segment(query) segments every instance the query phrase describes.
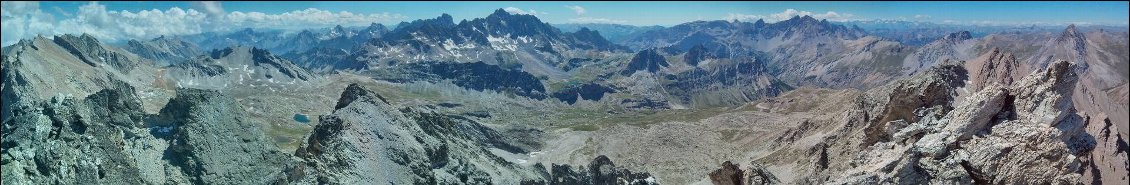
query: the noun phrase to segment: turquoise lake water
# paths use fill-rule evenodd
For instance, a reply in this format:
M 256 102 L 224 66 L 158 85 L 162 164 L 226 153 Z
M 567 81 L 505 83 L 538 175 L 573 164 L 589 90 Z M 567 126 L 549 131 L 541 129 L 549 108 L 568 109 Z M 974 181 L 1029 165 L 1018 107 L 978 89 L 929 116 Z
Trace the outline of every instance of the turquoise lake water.
M 310 121 L 310 120 L 307 115 L 301 114 L 295 114 L 293 118 L 296 121 L 302 123 L 309 123 Z

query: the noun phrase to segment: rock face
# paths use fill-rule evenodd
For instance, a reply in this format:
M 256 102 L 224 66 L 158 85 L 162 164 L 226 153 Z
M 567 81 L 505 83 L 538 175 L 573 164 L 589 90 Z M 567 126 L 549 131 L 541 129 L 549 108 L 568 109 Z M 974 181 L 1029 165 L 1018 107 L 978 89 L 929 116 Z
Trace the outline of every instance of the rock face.
M 155 61 L 158 66 L 165 66 L 173 64 L 182 63 L 190 60 L 204 53 L 199 47 L 194 44 L 182 40 L 178 38 L 161 36 L 147 41 L 130 40 L 127 44 L 126 50 L 139 56 L 145 58 Z
M 729 161 L 725 161 L 720 169 L 718 169 L 710 173 L 709 177 L 710 177 L 712 183 L 716 185 L 743 185 L 743 176 L 745 172 L 740 169 L 737 165 L 733 164 Z
M 86 34 L 79 36 L 69 35 L 56 36 L 53 40 L 54 42 L 76 56 L 84 62 L 91 65 L 102 64 L 107 64 L 120 71 L 128 73 L 139 65 L 139 61 L 132 59 L 121 53 L 111 51 L 105 47 L 96 39 L 93 36 Z
M 542 21 L 533 15 L 513 14 L 499 8 L 486 17 L 455 22 L 451 15 L 443 14 L 438 17 L 401 23 L 394 29 L 377 39 L 373 39 L 351 52 L 350 57 L 344 57 L 348 63 L 360 63 L 372 68 L 393 67 L 400 63 L 437 62 L 450 62 L 469 63 L 481 61 L 494 65 L 505 65 L 522 64 L 522 69 L 535 75 L 562 76 L 560 69 L 553 68 L 571 58 L 587 57 L 591 54 L 603 54 L 627 51 L 624 47 L 609 42 L 596 31 L 588 30 L 581 30 L 571 33 L 563 32 L 549 24 Z
M 965 60 L 970 58 L 974 55 L 969 52 L 977 41 L 972 37 L 968 31 L 962 31 L 958 32 L 950 33 L 919 48 L 905 58 L 903 62 L 904 74 L 914 74 L 926 70 L 947 60 Z
M 664 85 L 664 89 L 671 95 L 677 98 L 681 104 L 696 106 L 738 105 L 765 97 L 771 97 L 792 89 L 792 87 L 770 75 L 763 61 L 768 61 L 763 58 L 758 58 L 752 61 L 725 59 L 715 60 L 707 64 L 674 74 L 666 75 L 666 79 L 670 82 Z
M 290 61 L 274 55 L 267 50 L 251 47 L 233 47 L 213 50 L 206 55 L 184 63 L 175 64 L 167 68 L 167 73 L 169 77 L 175 80 L 178 87 L 182 87 L 206 89 L 220 89 L 251 86 L 257 85 L 264 86 L 303 83 L 318 78 L 307 70 L 296 65 Z
M 757 185 L 780 184 L 780 182 L 776 177 L 763 167 L 756 163 L 752 163 L 744 170 L 740 169 L 740 166 L 729 161 L 725 161 L 720 168 L 710 173 L 711 183 L 717 185 Z
M 4 123 L 3 147 L 2 156 L 4 162 L 2 172 L 3 184 L 44 184 L 59 183 L 66 184 L 89 183 L 129 184 L 140 184 L 146 182 L 139 174 L 142 167 L 138 164 L 147 161 L 137 161 L 131 157 L 128 145 L 122 141 L 141 135 L 147 135 L 144 129 L 140 129 L 143 116 L 139 102 L 131 91 L 104 90 L 91 95 L 83 99 L 62 96 L 30 106 L 17 108 Z
M 995 48 L 990 52 L 985 54 L 965 64 L 966 67 L 970 73 L 971 88 L 974 90 L 979 90 L 993 83 L 996 83 L 1005 86 L 1011 85 L 1026 74 L 1016 57 L 1009 53 L 1002 53 L 999 48 Z
M 272 176 L 282 171 L 282 166 L 288 159 L 288 154 L 280 151 L 264 134 L 259 123 L 250 122 L 247 115 L 233 98 L 223 95 L 216 91 L 191 89 L 178 89 L 177 94 L 161 112 L 155 126 L 164 127 L 172 127 L 171 140 L 168 157 L 172 165 L 179 166 L 192 183 L 205 184 L 262 184 L 272 181 Z
M 575 43 L 579 43 L 575 45 L 576 49 L 592 49 L 607 50 L 622 51 L 626 51 L 629 49 L 623 46 L 617 45 L 607 40 L 597 31 L 586 28 L 582 28 L 578 30 L 569 34 L 574 41 L 571 42 Z
M 82 183 L 135 184 L 261 184 L 269 182 L 275 174 L 282 171 L 281 166 L 288 157 L 268 141 L 255 123 L 246 122 L 246 115 L 231 98 L 227 98 L 214 91 L 180 89 L 178 95 L 156 116 L 143 114 L 138 97 L 128 85 L 120 82 L 121 88 L 103 90 L 81 100 L 62 96 L 41 102 L 37 106 L 17 108 L 11 119 L 5 120 L 3 142 L 3 183 L 9 184 Z
M 639 52 L 628 62 L 625 68 L 621 73 L 623 75 L 628 76 L 637 71 L 644 71 L 653 73 L 660 70 L 661 68 L 668 67 L 669 65 L 666 60 L 663 56 L 657 53 L 656 49 L 648 49 Z
M 572 86 L 556 91 L 552 96 L 557 99 L 570 104 L 573 104 L 582 99 L 584 100 L 597 101 L 601 100 L 605 95 L 607 93 L 612 93 L 617 92 L 613 88 L 593 83 Z
M 598 31 L 608 40 L 615 43 L 619 43 L 624 40 L 629 39 L 637 35 L 653 30 L 662 29 L 662 26 L 637 26 L 617 24 L 597 23 L 571 23 L 569 24 L 554 24 L 554 26 L 565 32 L 574 32 L 582 28 L 587 28 L 594 31 Z
M 946 65 L 932 70 L 921 76 L 894 83 L 898 85 L 872 90 L 870 96 L 877 95 L 881 98 L 861 98 L 863 107 L 877 107 L 847 114 L 848 120 L 857 119 L 865 125 L 856 126 L 851 124 L 833 131 L 838 136 L 826 138 L 809 159 L 813 164 L 810 171 L 822 171 L 797 180 L 807 182 L 827 182 L 822 177 L 831 177 L 833 183 L 964 183 L 1019 184 L 1080 183 L 1081 172 L 1088 162 L 1080 160 L 1094 148 L 1095 142 L 1092 136 L 1084 132 L 1084 120 L 1077 115 L 1070 99 L 1078 77 L 1075 64 L 1067 62 L 1056 62 L 1048 68 L 1029 75 L 1011 87 L 992 83 L 972 94 L 957 100 L 955 91 L 962 86 L 961 79 L 938 74 L 960 74 L 963 70 L 958 66 Z
M 19 107 L 23 103 L 36 104 L 37 101 L 48 100 L 56 96 L 63 95 L 78 97 L 84 97 L 106 89 L 120 89 L 120 82 L 133 84 L 149 82 L 154 79 L 153 68 L 149 61 L 144 61 L 116 48 L 109 47 L 99 42 L 91 36 L 59 35 L 54 40 L 42 37 L 26 40 L 22 40 L 18 43 L 4 48 L 0 66 L 0 75 L 3 81 L 0 87 L 1 107 L 0 118 L 6 119 L 13 108 Z
M 608 157 L 601 155 L 594 159 L 587 168 L 580 166 L 575 169 L 568 165 L 561 165 L 553 164 L 548 176 L 549 182 L 542 182 L 526 181 L 521 184 L 549 184 L 554 185 L 585 184 L 608 185 L 618 184 L 619 185 L 648 185 L 657 184 L 654 177 L 645 172 L 639 173 L 634 173 L 629 170 L 614 165 Z
M 499 66 L 487 64 L 483 62 L 463 63 L 440 62 L 420 63 L 406 64 L 393 73 L 378 75 L 377 79 L 381 79 L 396 82 L 427 81 L 435 83 L 442 81 L 449 80 L 456 85 L 465 88 L 479 91 L 492 90 L 540 100 L 548 97 L 544 84 L 538 78 L 531 74 L 521 70 L 503 68 Z
M 403 23 L 395 29 L 391 31 L 379 41 L 389 45 L 408 44 L 415 42 L 427 42 L 423 40 L 418 40 L 412 35 L 417 34 L 429 40 L 439 41 L 450 40 L 457 45 L 466 43 L 474 43 L 485 46 L 505 47 L 491 41 L 497 37 L 505 37 L 516 38 L 523 37 L 533 41 L 527 41 L 536 45 L 544 43 L 564 44 L 571 48 L 601 50 L 605 51 L 614 50 L 621 50 L 626 48 L 610 43 L 596 32 L 587 29 L 571 33 L 564 33 L 551 25 L 544 22 L 532 15 L 518 14 L 512 14 L 502 9 L 497 9 L 491 14 L 484 18 L 479 18 L 455 23 L 450 15 L 444 14 L 436 18 Z
M 696 46 L 692 47 L 684 54 L 683 59 L 687 64 L 692 66 L 696 66 L 702 61 L 709 58 L 714 58 L 710 52 L 701 44 Z
M 538 180 L 544 178 L 534 170 L 505 160 L 489 152 L 487 148 L 496 148 L 517 153 L 523 152 L 521 148 L 514 147 L 501 140 L 497 132 L 473 121 L 411 108 L 398 109 L 388 104 L 379 95 L 352 83 L 343 93 L 333 114 L 321 116 L 319 124 L 301 147 L 294 154 L 303 161 L 288 168 L 286 177 L 279 180 L 294 183 L 328 183 L 363 184 L 382 183 L 405 184 L 481 184 L 486 183 L 515 184 L 522 180 Z
M 773 77 L 787 81 L 792 85 L 808 85 L 839 88 L 844 87 L 869 88 L 885 84 L 895 77 L 902 76 L 904 60 L 914 49 L 896 42 L 867 35 L 861 28 L 845 26 L 807 16 L 798 16 L 774 23 L 730 21 L 695 21 L 657 30 L 650 31 L 621 43 L 637 50 L 648 48 L 664 48 L 673 51 L 694 51 L 685 56 L 687 64 L 697 67 L 700 56 L 696 48 L 700 46 L 705 50 L 706 56 L 744 61 L 754 60 L 771 70 L 766 71 Z
M 1085 32 L 1078 30 L 1075 25 L 1070 25 L 1057 35 L 1047 39 L 1035 53 L 1022 60 L 1030 70 L 1034 70 L 1044 68 L 1057 61 L 1064 60 L 1074 62 L 1088 69 L 1082 74 L 1087 80 L 1093 82 L 1097 88 L 1105 89 L 1126 83 L 1130 78 L 1130 58 L 1121 52 L 1127 47 L 1127 34 L 1121 33 L 1097 31 Z

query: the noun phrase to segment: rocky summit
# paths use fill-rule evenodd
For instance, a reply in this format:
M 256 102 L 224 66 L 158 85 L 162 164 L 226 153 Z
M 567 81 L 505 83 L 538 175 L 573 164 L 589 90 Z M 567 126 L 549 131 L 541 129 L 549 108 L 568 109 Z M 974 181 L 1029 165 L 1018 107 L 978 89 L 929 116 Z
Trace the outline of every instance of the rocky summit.
M 963 3 L 941 2 L 874 3 L 826 3 L 830 12 L 802 4 L 787 10 L 769 10 L 766 2 L 617 2 L 612 15 L 606 4 L 577 2 L 562 4 L 477 2 L 444 3 L 322 2 L 310 9 L 308 2 L 206 2 L 178 4 L 123 2 L 117 3 L 3 2 L 4 44 L 0 55 L 0 180 L 4 184 L 425 184 L 606 185 L 703 184 L 732 185 L 799 184 L 1130 184 L 1130 61 L 1127 30 L 1123 23 L 1126 3 L 1086 2 L 1006 2 L 1009 8 L 986 12 Z M 937 8 L 986 20 L 974 22 L 926 12 L 891 17 L 863 12 L 890 12 L 889 7 Z M 735 8 L 768 14 L 726 12 Z M 1065 11 L 1045 12 L 1050 5 Z

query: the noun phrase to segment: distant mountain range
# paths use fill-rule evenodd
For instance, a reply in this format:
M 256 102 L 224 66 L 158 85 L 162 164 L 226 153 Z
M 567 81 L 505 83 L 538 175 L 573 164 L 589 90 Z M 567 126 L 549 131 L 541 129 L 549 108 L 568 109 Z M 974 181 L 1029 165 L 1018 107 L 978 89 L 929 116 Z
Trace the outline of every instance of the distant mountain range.
M 520 184 L 635 184 L 762 181 L 805 184 L 942 183 L 1001 183 L 1034 184 L 1119 183 L 1126 182 L 1127 88 L 1130 77 L 1130 34 L 1123 28 L 964 26 L 902 21 L 864 21 L 834 22 L 801 15 L 780 21 L 694 21 L 668 27 L 603 24 L 549 24 L 534 16 L 497 9 L 486 17 L 457 21 L 447 14 L 387 26 L 380 24 L 291 31 L 244 29 L 232 32 L 162 37 L 107 45 L 90 34 L 31 38 L 3 48 L 1 63 L 4 178 L 32 183 L 303 184 L 319 183 Z M 729 162 L 710 173 L 719 160 L 748 159 L 746 171 Z M 300 117 L 316 124 L 292 124 Z

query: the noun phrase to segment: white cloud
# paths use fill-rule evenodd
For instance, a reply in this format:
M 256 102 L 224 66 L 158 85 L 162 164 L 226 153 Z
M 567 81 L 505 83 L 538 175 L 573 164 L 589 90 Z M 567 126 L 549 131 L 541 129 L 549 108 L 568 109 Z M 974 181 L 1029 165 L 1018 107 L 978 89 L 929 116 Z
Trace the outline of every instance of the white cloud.
M 237 11 L 229 13 L 224 17 L 223 21 L 230 25 L 242 25 L 246 27 L 263 28 L 298 29 L 316 27 L 325 27 L 337 25 L 345 25 L 349 26 L 366 25 L 376 22 L 404 19 L 405 17 L 398 14 L 383 13 L 379 14 L 358 14 L 346 11 L 334 12 L 313 8 L 309 8 L 304 10 L 299 10 L 278 14 L 267 14 L 259 12 L 243 12 Z
M 197 2 L 193 2 L 193 6 L 202 9 L 209 15 L 214 16 L 222 16 L 226 13 L 225 12 L 220 2 L 212 1 L 201 1 Z
M 915 15 L 914 18 L 917 19 L 929 19 L 932 17 L 928 15 L 918 14 L 919 15 Z
M 584 7 L 578 6 L 564 6 L 570 9 L 577 15 L 577 17 L 569 19 L 568 22 L 575 23 L 591 23 L 614 24 L 623 24 L 629 22 L 625 20 L 612 19 L 608 18 L 589 17 L 584 15 L 588 12 Z
M 787 9 L 784 11 L 779 13 L 771 14 L 770 17 L 777 21 L 790 19 L 796 16 L 807 15 L 811 15 L 811 12 L 805 11 L 800 11 L 793 9 Z
M 786 9 L 784 12 L 776 13 L 769 16 L 774 20 L 778 21 L 790 19 L 797 16 L 810 16 L 817 19 L 827 19 L 831 21 L 845 21 L 854 16 L 853 14 L 841 14 L 833 11 L 829 11 L 821 14 L 816 14 L 812 12 L 806 11 L 802 11 L 794 9 Z
M 523 10 L 519 8 L 513 7 L 505 7 L 507 8 L 503 8 L 503 10 L 508 12 L 512 14 L 524 14 L 529 15 L 548 14 L 544 12 L 539 12 L 535 10 L 531 9 L 527 10 Z
M 766 16 L 756 15 L 746 14 L 734 13 L 730 13 L 725 17 L 724 16 L 723 20 L 732 21 L 736 20 L 737 21 L 742 21 L 753 22 L 759 19 L 764 19 L 765 17 Z
M 10 2 L 4 1 L 2 9 L 2 23 L 4 30 L 0 39 L 4 46 L 14 44 L 20 39 L 31 38 L 40 34 L 47 36 L 62 34 L 76 34 L 87 33 L 105 41 L 113 42 L 128 39 L 148 39 L 163 35 L 183 35 L 214 31 L 228 31 L 246 28 L 298 29 L 327 27 L 336 25 L 361 26 L 376 22 L 389 22 L 407 19 L 399 14 L 382 13 L 374 14 L 361 14 L 344 11 L 334 12 L 312 8 L 276 14 L 269 14 L 258 12 L 225 12 L 219 3 L 199 3 L 198 8 L 205 9 L 204 13 L 195 9 L 183 9 L 175 7 L 164 10 L 153 9 L 135 12 L 107 10 L 105 5 L 94 2 L 81 6 L 74 15 L 57 20 L 50 14 L 42 11 L 36 2 Z
M 564 6 L 572 10 L 576 15 L 581 16 L 586 13 L 586 9 L 580 6 Z
M 20 39 L 33 37 L 39 34 L 46 34 L 51 35 L 54 31 L 54 17 L 50 14 L 46 13 L 39 9 L 39 2 L 13 2 L 5 1 L 0 3 L 0 27 L 5 28 L 0 34 L 0 41 L 4 47 L 15 43 Z
M 787 9 L 781 12 L 767 15 L 759 15 L 735 13 L 729 13 L 723 20 L 753 21 L 759 19 L 763 19 L 767 22 L 776 22 L 790 19 L 797 16 L 810 16 L 816 19 L 826 19 L 830 21 L 847 21 L 854 17 L 854 14 L 846 13 L 841 13 L 833 11 L 829 11 L 824 13 L 817 13 L 793 9 Z
M 622 24 L 628 22 L 624 20 L 623 20 L 610 19 L 606 18 L 582 17 L 579 17 L 575 18 L 569 19 L 570 22 L 579 23 L 597 23 L 616 24 Z

